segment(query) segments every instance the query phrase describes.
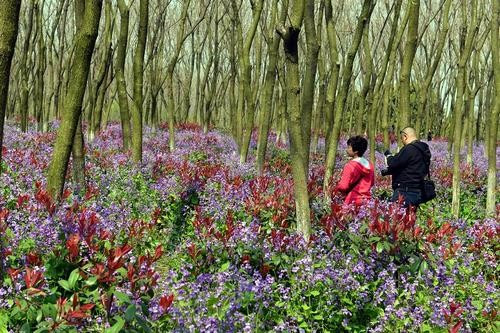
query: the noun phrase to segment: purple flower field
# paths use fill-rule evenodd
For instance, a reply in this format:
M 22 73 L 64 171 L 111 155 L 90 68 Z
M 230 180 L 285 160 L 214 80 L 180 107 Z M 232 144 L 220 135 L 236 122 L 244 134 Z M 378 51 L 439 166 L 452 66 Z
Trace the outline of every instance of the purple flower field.
M 378 176 L 385 157 L 377 151 L 375 199 L 359 209 L 341 206 L 341 198 L 336 197 L 326 206 L 322 189 L 324 144 L 320 139 L 319 154 L 312 155 L 309 182 L 313 220 L 313 235 L 309 243 L 295 233 L 295 208 L 289 158 L 285 143 L 269 147 L 265 175 L 257 176 L 252 155 L 247 164 L 240 164 L 236 145 L 230 137 L 214 130 L 205 134 L 196 126 L 184 126 L 176 131 L 177 150 L 168 152 L 168 131 L 145 132 L 143 164 L 137 168 L 121 150 L 120 125 L 112 124 L 86 147 L 87 191 L 80 197 L 73 193 L 69 175 L 63 203 L 56 207 L 44 190 L 46 174 L 55 133 L 24 133 L 7 126 L 3 153 L 6 169 L 0 176 L 0 251 L 2 268 L 0 272 L 0 332 L 34 331 L 139 332 L 389 332 L 494 332 L 500 329 L 498 310 L 500 302 L 497 262 L 499 251 L 499 205 L 496 219 L 484 218 L 487 161 L 482 144 L 475 147 L 472 166 L 462 165 L 462 219 L 450 218 L 452 163 L 445 140 L 429 142 L 433 157 L 431 171 L 437 184 L 438 198 L 421 207 L 416 216 L 385 200 L 391 192 L 390 179 Z M 335 181 L 346 159 L 344 139 L 340 145 Z

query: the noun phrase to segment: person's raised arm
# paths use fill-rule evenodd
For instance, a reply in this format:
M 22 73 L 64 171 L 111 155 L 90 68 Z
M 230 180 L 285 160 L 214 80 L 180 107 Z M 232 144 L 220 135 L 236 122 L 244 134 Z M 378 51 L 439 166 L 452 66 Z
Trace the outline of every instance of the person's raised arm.
M 387 161 L 388 171 L 391 173 L 396 170 L 404 167 L 408 164 L 410 155 L 409 154 L 410 151 L 408 147 L 403 148 L 405 149 L 401 149 L 399 153 L 393 156 L 389 156 L 387 157 Z

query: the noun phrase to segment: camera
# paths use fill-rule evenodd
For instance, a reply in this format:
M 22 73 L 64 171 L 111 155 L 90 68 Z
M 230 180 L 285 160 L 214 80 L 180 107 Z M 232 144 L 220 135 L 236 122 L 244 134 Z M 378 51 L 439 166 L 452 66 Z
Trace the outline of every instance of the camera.
M 381 175 L 384 176 L 390 175 L 390 173 L 388 169 L 386 168 L 387 169 L 382 169 L 381 171 Z
M 391 154 L 390 150 L 386 150 L 383 154 L 385 155 L 383 156 L 387 156 L 386 157 L 391 155 Z

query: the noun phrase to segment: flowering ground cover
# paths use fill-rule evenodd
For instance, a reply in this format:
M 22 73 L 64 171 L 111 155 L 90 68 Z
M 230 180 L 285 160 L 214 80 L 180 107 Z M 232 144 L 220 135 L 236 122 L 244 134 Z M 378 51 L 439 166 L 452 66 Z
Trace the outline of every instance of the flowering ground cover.
M 73 194 L 70 178 L 62 203 L 57 206 L 44 190 L 45 173 L 50 157 L 54 133 L 22 133 L 11 127 L 7 128 L 4 153 L 5 172 L 0 176 L 0 332 L 66 332 L 70 331 L 105 332 L 268 332 L 314 331 L 331 332 L 493 332 L 500 330 L 498 280 L 499 230 L 498 218 L 484 218 L 486 163 L 482 146 L 476 146 L 473 166 L 463 166 L 461 219 L 451 219 L 451 164 L 445 140 L 429 142 L 433 155 L 432 174 L 437 183 L 439 198 L 421 207 L 416 216 L 385 200 L 390 192 L 389 179 L 377 177 L 375 199 L 359 209 L 341 206 L 341 198 L 334 197 L 328 205 L 322 190 L 323 162 L 321 154 L 312 155 L 309 186 L 313 216 L 313 238 L 307 244 L 295 231 L 293 190 L 286 144 L 278 143 L 269 148 L 266 175 L 256 176 L 252 160 L 240 166 L 234 142 L 228 136 L 216 131 L 205 134 L 195 125 L 182 125 L 176 133 L 177 150 L 168 152 L 168 132 L 147 133 L 144 144 L 144 163 L 139 166 L 131 165 L 129 156 L 120 151 L 121 141 L 119 125 L 110 125 L 86 150 L 87 187 L 82 195 Z M 377 153 L 377 169 L 383 167 L 383 156 Z M 335 178 L 346 159 L 341 153 Z

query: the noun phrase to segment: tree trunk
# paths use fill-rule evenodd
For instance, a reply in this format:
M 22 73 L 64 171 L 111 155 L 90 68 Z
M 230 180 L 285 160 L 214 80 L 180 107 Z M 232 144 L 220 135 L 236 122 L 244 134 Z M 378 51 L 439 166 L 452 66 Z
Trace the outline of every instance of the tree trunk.
M 396 64 L 396 57 L 398 48 L 406 26 L 409 19 L 410 10 L 407 10 L 401 24 L 396 36 L 392 44 L 389 56 L 387 73 L 388 73 L 384 81 L 383 95 L 382 99 L 381 124 L 383 136 L 384 149 L 389 149 L 390 145 L 389 128 L 389 113 L 390 101 L 394 87 L 393 83 Z M 395 16 L 393 24 L 397 24 L 400 11 L 400 6 L 398 10 L 395 11 Z M 393 126 L 394 122 L 392 122 Z
M 321 126 L 322 119 L 324 119 L 323 115 L 326 98 L 326 84 L 324 55 L 322 53 L 320 48 L 318 55 L 318 96 L 316 106 L 313 115 L 312 124 L 313 122 L 312 129 L 311 147 L 312 153 L 316 154 L 317 152 L 319 137 Z M 325 4 L 324 0 L 320 4 L 317 27 L 316 31 L 317 33 L 317 43 L 321 48 L 322 40 L 323 15 Z
M 142 110 L 143 106 L 143 71 L 145 50 L 148 30 L 149 10 L 149 0 L 140 0 L 139 18 L 138 39 L 135 51 L 133 65 L 134 80 L 133 97 L 131 120 L 132 122 L 132 154 L 134 162 L 138 163 L 142 161 L 142 130 L 143 114 Z
M 122 133 L 122 140 L 123 150 L 129 150 L 131 143 L 131 129 L 129 107 L 125 76 L 125 63 L 129 25 L 129 9 L 126 5 L 124 0 L 118 0 L 118 5 L 120 13 L 120 29 L 117 48 L 116 72 L 118 99 L 120 110 L 120 114 Z
M 60 125 L 54 147 L 53 157 L 49 167 L 47 179 L 47 189 L 54 199 L 58 199 L 62 194 L 64 187 L 65 178 L 73 141 L 75 136 L 82 108 L 82 104 L 86 86 L 87 79 L 90 67 L 90 63 L 95 43 L 97 37 L 102 4 L 102 0 L 87 0 L 85 3 L 85 9 L 81 27 L 77 31 L 73 65 L 70 70 L 70 80 L 67 94 L 64 100 L 65 105 L 63 118 Z M 77 0 L 80 2 L 85 2 L 82 0 Z
M 337 39 L 334 20 L 332 12 L 333 12 L 331 0 L 326 0 L 325 9 L 325 17 L 327 37 L 328 39 L 330 67 L 331 67 L 330 75 L 328 82 L 325 109 L 325 156 L 327 155 L 329 142 L 330 142 L 331 131 L 333 124 L 334 117 L 335 99 L 336 94 L 340 69 L 340 64 L 338 56 L 337 44 L 336 39 Z
M 250 141 L 253 128 L 255 112 L 255 104 L 252 97 L 251 80 L 251 74 L 250 51 L 256 32 L 263 7 L 263 0 L 257 0 L 257 2 L 252 5 L 253 13 L 252 24 L 247 34 L 242 48 L 240 52 L 240 64 L 241 82 L 242 86 L 240 90 L 244 97 L 243 108 L 245 111 L 243 116 L 245 122 L 242 126 L 242 130 L 240 154 L 240 163 L 245 163 L 247 159 L 248 155 Z
M 453 148 L 453 166 L 452 189 L 452 213 L 455 218 L 459 218 L 460 204 L 460 181 L 461 177 L 460 162 L 460 155 L 464 101 L 466 78 L 466 65 L 472 51 L 472 42 L 477 30 L 476 19 L 476 0 L 473 0 L 472 9 L 472 20 L 468 28 L 465 22 L 468 22 L 467 9 L 465 2 L 462 3 L 462 21 L 460 47 L 460 58 L 458 63 L 457 86 L 457 90 L 454 115 Z
M 492 58 L 494 75 L 495 89 L 495 96 L 493 100 L 491 115 L 489 120 L 490 126 L 488 151 L 488 170 L 487 191 L 486 210 L 488 215 L 494 217 L 496 212 L 496 196 L 497 178 L 496 157 L 498 126 L 498 114 L 500 110 L 500 69 L 499 36 L 499 30 L 500 8 L 498 1 L 493 0 L 493 13 L 491 21 L 491 30 L 490 28 L 491 38 Z
M 182 46 L 187 36 L 185 36 L 185 24 L 190 3 L 190 0 L 186 0 L 188 1 L 184 1 L 182 9 L 179 20 L 179 30 L 177 34 L 176 41 L 176 46 L 168 63 L 167 68 L 167 112 L 169 131 L 169 146 L 171 152 L 175 149 L 175 131 L 174 126 L 175 116 L 175 104 L 173 90 L 173 76 L 174 72 Z
M 258 174 L 262 174 L 264 170 L 265 157 L 267 148 L 270 125 L 270 120 L 273 101 L 273 95 L 275 88 L 277 65 L 279 45 L 281 39 L 275 33 L 275 27 L 277 12 L 278 1 L 274 0 L 271 14 L 270 30 L 267 37 L 269 58 L 268 64 L 266 72 L 262 98 L 260 117 L 259 124 L 259 128 L 256 157 L 256 166 Z M 284 1 L 279 21 L 284 24 L 288 7 L 288 1 Z
M 21 118 L 21 131 L 26 132 L 28 128 L 28 100 L 29 94 L 28 65 L 27 63 L 30 46 L 31 35 L 33 24 L 33 7 L 34 2 L 30 1 L 27 4 L 27 22 L 25 28 L 25 37 L 21 53 L 21 59 L 19 64 L 21 73 L 21 88 L 20 86 L 21 96 L 20 108 Z
M 302 87 L 301 105 L 302 121 L 302 136 L 304 143 L 305 153 L 304 167 L 306 171 L 309 169 L 309 163 L 311 131 L 311 125 L 312 113 L 314 102 L 314 96 L 319 50 L 320 46 L 318 43 L 315 26 L 314 15 L 314 1 L 306 1 L 304 16 L 304 23 L 306 42 L 306 67 Z
M 72 152 L 72 164 L 73 180 L 74 190 L 76 194 L 81 195 L 85 190 L 85 159 L 84 150 L 83 123 L 83 111 L 81 109 L 78 123 L 74 137 L 73 141 Z M 85 7 L 85 3 L 82 1 L 77 1 L 74 8 L 75 20 L 77 31 L 82 28 L 82 24 L 84 17 Z
M 344 67 L 342 71 L 342 85 L 339 91 L 335 107 L 334 124 L 329 141 L 325 166 L 324 193 L 327 193 L 328 186 L 335 166 L 335 159 L 337 152 L 337 147 L 340 135 L 342 114 L 344 113 L 345 105 L 352 77 L 352 69 L 355 57 L 361 41 L 365 25 L 369 24 L 370 17 L 373 10 L 373 1 L 369 0 L 364 0 L 360 16 L 359 17 L 351 45 L 349 49 Z
M 309 241 L 311 231 L 309 197 L 307 187 L 308 171 L 305 167 L 306 155 L 305 157 L 306 149 L 304 143 L 302 124 L 303 120 L 300 107 L 300 95 L 298 39 L 304 15 L 305 6 L 310 4 L 314 0 L 294 0 L 290 20 L 292 25 L 286 28 L 282 26 L 278 31 L 284 42 L 284 49 L 286 57 L 286 86 L 288 113 L 288 125 L 290 136 L 290 153 L 296 208 L 297 231 L 308 241 Z
M 7 0 L 3 1 L 0 1 L 0 26 L 2 27 L 2 31 L 0 34 L 0 114 L 0 175 L 2 172 L 2 157 L 4 130 L 4 122 L 6 113 L 8 94 L 10 79 L 10 73 L 12 60 L 14 53 L 18 30 L 19 16 L 21 1 L 19 0 Z
M 449 28 L 449 12 L 451 5 L 451 0 L 446 0 L 442 14 L 442 22 L 443 20 L 442 28 L 439 34 L 438 38 L 438 42 L 436 48 L 432 51 L 435 55 L 433 61 L 431 65 L 427 71 L 423 83 L 420 88 L 419 93 L 419 99 L 417 117 L 417 121 L 415 127 L 417 134 L 420 133 L 421 127 L 421 115 L 425 114 L 424 119 L 428 120 L 428 117 L 430 106 L 427 106 L 429 88 L 431 84 L 434 75 L 439 64 Z
M 410 104 L 410 79 L 412 66 L 418 43 L 418 32 L 419 16 L 420 0 L 412 0 L 409 4 L 409 13 L 407 37 L 401 68 L 400 79 L 400 102 L 399 110 L 400 114 L 399 127 L 400 130 L 410 125 L 410 115 L 411 111 Z

